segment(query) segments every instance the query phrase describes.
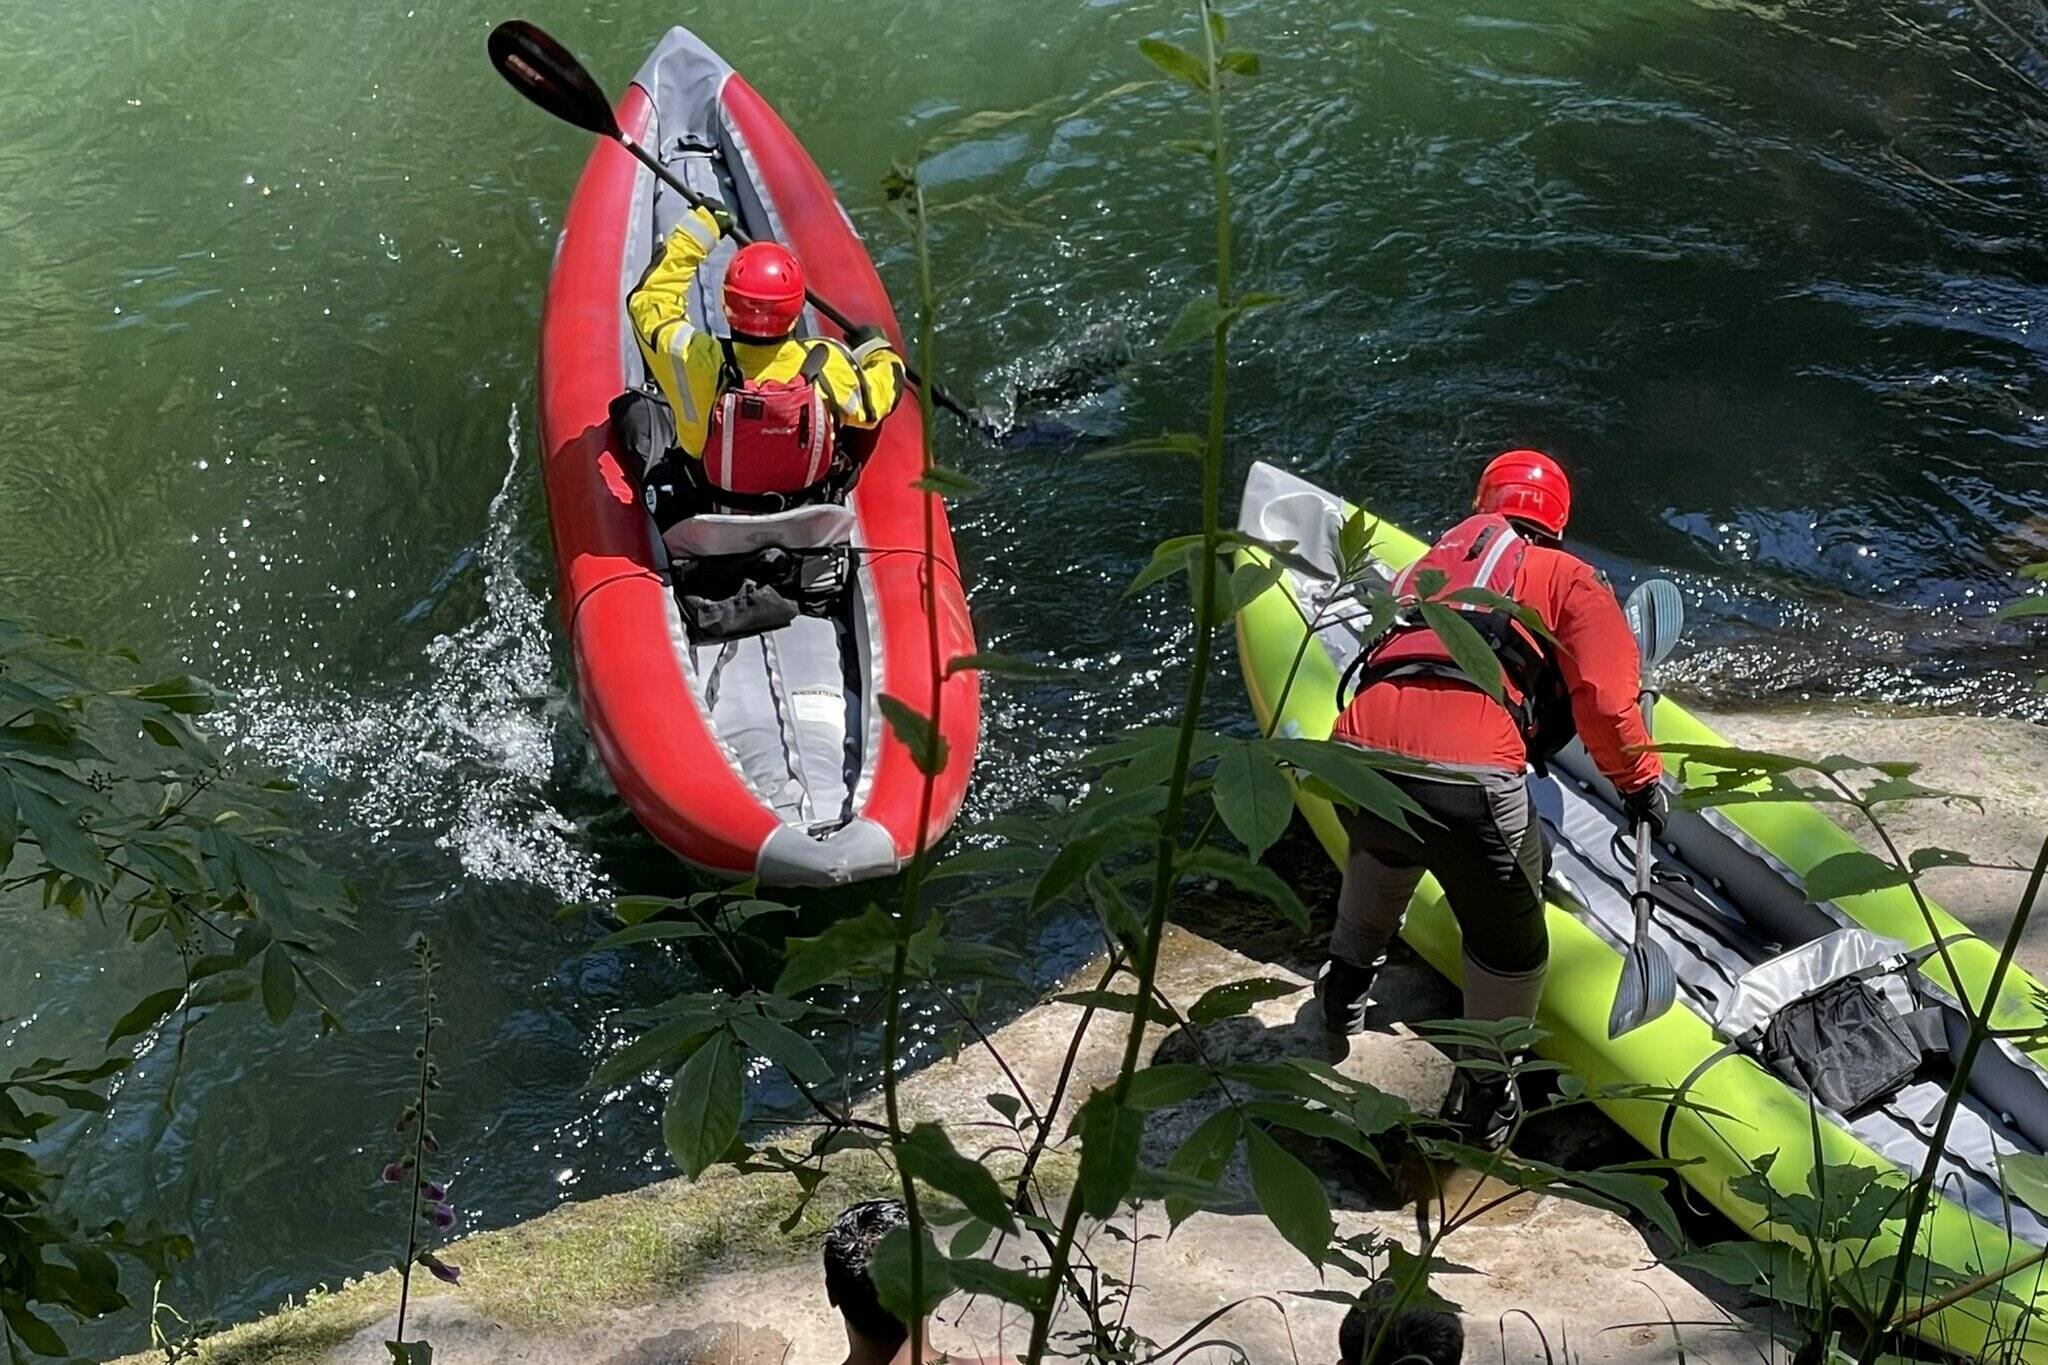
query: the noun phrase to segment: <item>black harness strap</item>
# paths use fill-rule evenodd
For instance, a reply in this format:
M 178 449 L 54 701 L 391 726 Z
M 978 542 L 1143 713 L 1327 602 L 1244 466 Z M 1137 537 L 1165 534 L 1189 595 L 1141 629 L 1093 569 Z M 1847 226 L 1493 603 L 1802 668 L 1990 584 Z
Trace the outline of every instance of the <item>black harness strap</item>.
M 727 391 L 738 388 L 746 382 L 745 376 L 739 364 L 731 337 L 719 337 L 723 358 L 719 380 L 720 390 Z

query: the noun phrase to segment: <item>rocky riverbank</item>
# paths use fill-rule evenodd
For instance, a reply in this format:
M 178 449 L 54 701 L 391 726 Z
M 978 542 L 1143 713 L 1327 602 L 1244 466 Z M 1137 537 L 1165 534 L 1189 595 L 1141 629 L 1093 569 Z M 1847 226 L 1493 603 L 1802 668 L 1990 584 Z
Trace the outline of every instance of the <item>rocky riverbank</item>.
M 793 1189 L 779 1177 L 719 1174 L 563 1208 L 525 1224 L 468 1239 L 449 1252 L 465 1269 L 459 1290 L 429 1283 L 409 1322 L 444 1361 L 582 1362 L 586 1365 L 765 1365 L 835 1361 L 844 1349 L 816 1267 L 822 1223 L 843 1203 L 888 1189 L 889 1176 L 869 1158 L 847 1161 L 791 1230 L 779 1230 Z M 1673 1320 L 1693 1361 L 1755 1360 L 1755 1344 L 1734 1327 L 1754 1314 L 1719 1288 L 1659 1265 L 1658 1235 L 1619 1217 L 1559 1200 L 1524 1196 L 1506 1203 L 1444 1249 L 1471 1273 L 1449 1277 L 1443 1289 L 1464 1307 L 1473 1361 L 1573 1359 L 1621 1362 L 1673 1360 Z M 1910 844 L 1934 843 L 1987 859 L 2031 856 L 2048 810 L 2048 731 L 2019 723 L 1827 710 L 1819 713 L 1708 713 L 1731 742 L 1756 747 L 1922 761 L 1928 783 L 1981 796 L 1985 808 L 1931 804 L 1905 812 L 1896 830 Z M 1255 1214 L 1227 1211 L 1194 1215 L 1168 1239 L 1146 1242 L 1128 1315 L 1132 1326 L 1163 1344 L 1224 1303 L 1243 1302 L 1202 1335 L 1240 1343 L 1255 1362 L 1332 1360 L 1339 1307 L 1291 1293 L 1321 1287 L 1314 1271 Z M 1216 983 L 1252 975 L 1280 978 L 1299 989 L 1203 1034 L 1210 1056 L 1246 1062 L 1315 1048 L 1306 988 L 1318 947 L 1262 911 L 1213 896 L 1192 896 L 1168 945 L 1161 986 L 1183 1008 Z M 213 1338 L 199 1358 L 217 1365 L 368 1365 L 385 1360 L 397 1282 L 387 1273 L 326 1292 Z M 1406 1025 L 1455 1013 L 1453 993 L 1411 957 L 1393 967 L 1383 995 L 1402 1002 L 1397 1018 L 1353 1046 L 1340 1065 L 1421 1107 L 1435 1104 L 1449 1078 L 1449 1063 Z M 1298 1151 L 1323 1175 L 1342 1234 L 1372 1228 L 1414 1242 L 1416 1180 L 1382 1178 L 1336 1149 L 1305 1143 Z M 990 1092 L 1006 1088 L 995 1061 L 973 1049 L 918 1074 L 903 1087 L 907 1117 L 945 1120 L 970 1152 Z M 1034 1094 L 1048 1094 L 1079 1008 L 1055 1001 L 1039 1005 L 993 1035 L 996 1048 Z M 1627 1140 L 1591 1112 L 1532 1128 L 1525 1153 L 1583 1165 L 1633 1156 Z M 1974 928 L 1998 929 L 2018 893 L 2010 875 L 1964 870 L 1940 872 L 1935 893 Z M 938 1344 L 970 1352 L 1022 1349 L 1017 1326 L 983 1299 L 942 1310 Z M 1122 1015 L 1098 1020 L 1077 1060 L 1074 1096 L 1113 1076 L 1123 1039 Z M 1275 855 L 1313 905 L 1328 905 L 1335 881 L 1319 851 L 1297 832 Z M 1158 1114 L 1146 1139 L 1156 1161 L 1210 1111 L 1199 1100 Z M 2048 977 L 2048 928 L 2029 937 L 2022 961 Z M 1155 1043 L 1161 1061 L 1191 1055 L 1191 1039 L 1167 1034 Z M 1130 1246 L 1105 1237 L 1093 1250 L 1124 1264 Z M 1131 1232 L 1165 1235 L 1164 1215 L 1149 1211 Z M 1703 1218 L 1697 1236 L 1725 1236 L 1726 1226 Z M 1233 1359 L 1217 1346 L 1189 1359 Z

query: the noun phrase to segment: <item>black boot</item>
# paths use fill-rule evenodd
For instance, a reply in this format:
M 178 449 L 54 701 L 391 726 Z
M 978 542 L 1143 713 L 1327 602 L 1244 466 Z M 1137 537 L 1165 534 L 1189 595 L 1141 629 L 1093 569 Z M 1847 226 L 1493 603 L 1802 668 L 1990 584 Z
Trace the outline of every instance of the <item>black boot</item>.
M 1501 1149 L 1523 1111 L 1522 1101 L 1512 1076 L 1505 1072 L 1476 1073 L 1461 1065 L 1455 1072 L 1452 1083 L 1439 1112 L 1439 1117 L 1452 1124 L 1465 1144 L 1491 1152 Z
M 1320 1009 L 1320 1018 L 1326 1032 L 1338 1038 L 1363 1033 L 1369 994 L 1387 960 L 1387 954 L 1383 951 L 1366 965 L 1360 966 L 1333 957 L 1325 963 L 1315 982 L 1315 993 Z

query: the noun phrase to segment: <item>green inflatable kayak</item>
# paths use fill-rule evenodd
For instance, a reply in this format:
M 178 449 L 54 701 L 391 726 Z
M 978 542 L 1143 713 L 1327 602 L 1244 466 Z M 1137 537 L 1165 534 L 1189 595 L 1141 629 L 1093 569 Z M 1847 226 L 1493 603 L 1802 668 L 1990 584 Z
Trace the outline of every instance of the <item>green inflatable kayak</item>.
M 1752 1237 L 1806 1246 L 1784 1207 L 1744 1197 L 1760 1172 L 1781 1197 L 1807 1196 L 1816 1164 L 1884 1175 L 1891 1185 L 1922 1168 L 1936 1112 L 1951 1077 L 1946 1054 L 1965 1034 L 1962 1007 L 1987 989 L 1998 953 L 1937 907 L 1930 925 L 1905 886 L 1809 904 L 1799 879 L 1823 860 L 1858 846 L 1817 808 L 1797 803 L 1746 804 L 1676 817 L 1657 851 L 1661 897 L 1652 932 L 1676 965 L 1679 1004 L 1655 1021 L 1610 1041 L 1607 1024 L 1631 923 L 1632 872 L 1616 796 L 1575 743 L 1531 787 L 1552 844 L 1556 891 L 1548 910 L 1551 962 L 1542 1009 L 1543 1051 L 1598 1089 L 1615 1084 L 1679 1088 L 1706 1111 L 1644 1098 L 1602 1102 L 1610 1117 L 1653 1152 L 1686 1163 L 1677 1174 Z M 2048 1147 L 2048 1075 L 2041 1058 L 2000 1041 L 1984 1048 L 1971 1079 L 1971 1095 L 1944 1145 L 1938 1201 L 1923 1225 L 1921 1250 L 1936 1264 L 1970 1276 L 2005 1271 L 2048 1246 L 2048 1208 L 2031 1209 L 2001 1188 L 2000 1157 Z M 1360 611 L 1327 579 L 1290 571 L 1237 615 L 1239 654 L 1252 705 L 1269 735 L 1327 739 L 1335 723 L 1338 680 L 1361 646 Z M 2023 1310 L 2048 1292 L 2038 1261 L 2004 1277 L 1993 1290 L 1924 1317 L 1913 1330 L 1966 1356 L 2048 1363 L 2048 1321 L 2027 1328 Z M 1248 475 L 1238 529 L 1267 544 L 1292 542 L 1299 557 L 1327 570 L 1351 505 L 1285 471 L 1260 463 Z M 1409 944 L 1454 982 L 1462 965 L 1458 929 L 1433 879 L 1423 880 L 1403 929 Z M 1896 1218 L 1869 1233 L 1867 1217 L 1854 1238 L 1817 1248 L 1842 1280 L 1871 1275 L 1896 1253 L 1901 1230 Z M 1847 1019 L 1881 1029 L 1893 1055 L 1910 1046 L 1909 1073 L 1875 1083 L 1854 1056 L 1837 1055 Z M 2008 972 L 1995 1022 L 2003 1027 L 2039 1027 L 2041 987 L 2017 969 Z M 1653 719 L 1658 742 L 1717 746 L 1725 741 L 1672 700 L 1661 699 Z M 1424 543 L 1381 522 L 1372 531 L 1372 555 L 1392 573 L 1422 554 Z M 1298 788 L 1297 806 L 1341 866 L 1346 838 L 1330 804 Z M 1905 1312 L 1942 1293 L 1908 1291 Z

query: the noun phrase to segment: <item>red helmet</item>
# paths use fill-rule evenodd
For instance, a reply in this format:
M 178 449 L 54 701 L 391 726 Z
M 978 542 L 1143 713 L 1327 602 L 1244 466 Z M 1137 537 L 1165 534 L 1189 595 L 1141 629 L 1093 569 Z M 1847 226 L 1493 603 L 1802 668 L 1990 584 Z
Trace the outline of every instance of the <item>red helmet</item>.
M 1561 537 L 1571 512 L 1571 490 L 1569 480 L 1558 463 L 1543 453 L 1529 449 L 1515 449 L 1499 455 L 1488 464 L 1479 480 L 1474 505 L 1477 512 L 1496 513 L 1529 523 L 1554 537 Z
M 723 299 L 728 322 L 735 336 L 777 340 L 791 333 L 805 304 L 805 288 L 802 269 L 795 256 L 784 246 L 771 242 L 753 242 L 739 249 L 730 261 L 724 278 Z

